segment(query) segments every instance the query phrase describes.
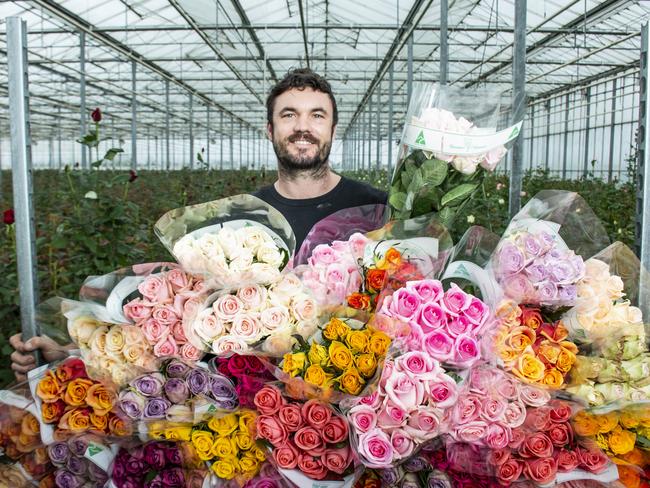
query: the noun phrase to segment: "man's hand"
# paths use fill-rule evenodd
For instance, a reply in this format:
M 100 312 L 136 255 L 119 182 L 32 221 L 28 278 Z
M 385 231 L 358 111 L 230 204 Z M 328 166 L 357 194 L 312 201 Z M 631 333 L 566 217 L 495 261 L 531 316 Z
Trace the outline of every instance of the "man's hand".
M 44 360 L 48 362 L 59 360 L 67 356 L 67 348 L 60 345 L 48 337 L 44 336 L 40 336 L 34 337 L 23 343 L 20 332 L 12 336 L 9 341 L 11 346 L 16 350 L 10 356 L 12 363 L 11 367 L 15 374 L 18 381 L 26 381 L 26 373 L 36 367 L 35 359 L 32 352 L 40 348 Z

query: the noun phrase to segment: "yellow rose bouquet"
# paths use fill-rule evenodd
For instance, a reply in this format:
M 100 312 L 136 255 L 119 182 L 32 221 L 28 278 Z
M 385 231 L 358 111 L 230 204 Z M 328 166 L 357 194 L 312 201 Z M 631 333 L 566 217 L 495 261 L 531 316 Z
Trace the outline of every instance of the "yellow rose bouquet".
M 616 410 L 606 409 L 596 409 L 592 411 L 580 411 L 572 420 L 575 432 L 579 435 L 592 438 L 595 442 L 617 465 L 619 473 L 619 482 L 628 488 L 637 488 L 650 485 L 650 477 L 647 472 L 650 467 L 650 403 L 636 403 Z
M 281 371 L 277 371 L 277 376 L 289 385 L 288 389 L 290 393 L 302 398 L 321 398 L 334 402 L 338 402 L 347 395 L 361 396 L 370 392 L 369 387 L 378 381 L 377 371 L 380 371 L 391 343 L 390 337 L 383 332 L 351 319 L 340 319 L 333 316 L 309 342 L 302 341 L 291 353 L 286 353 L 280 365 Z

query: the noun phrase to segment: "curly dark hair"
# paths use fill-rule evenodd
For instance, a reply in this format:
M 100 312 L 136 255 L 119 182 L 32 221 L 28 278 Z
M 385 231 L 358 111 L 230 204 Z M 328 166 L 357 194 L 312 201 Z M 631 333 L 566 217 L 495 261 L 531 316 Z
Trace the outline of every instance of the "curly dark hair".
M 333 125 L 336 125 L 338 121 L 338 113 L 336 101 L 332 91 L 331 86 L 327 80 L 308 68 L 298 68 L 288 72 L 283 79 L 272 88 L 266 100 L 267 114 L 267 122 L 272 125 L 272 119 L 275 101 L 278 96 L 291 89 L 297 89 L 302 90 L 308 87 L 328 95 L 333 105 Z

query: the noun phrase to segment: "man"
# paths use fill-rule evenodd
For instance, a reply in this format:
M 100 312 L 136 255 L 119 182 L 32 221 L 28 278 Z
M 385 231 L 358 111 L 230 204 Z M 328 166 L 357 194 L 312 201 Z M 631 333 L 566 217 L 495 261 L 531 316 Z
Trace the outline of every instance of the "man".
M 309 69 L 301 68 L 289 72 L 271 91 L 267 99 L 267 132 L 278 160 L 278 179 L 274 184 L 260 189 L 253 194 L 279 210 L 289 222 L 295 234 L 297 251 L 311 228 L 315 223 L 341 209 L 372 204 L 386 204 L 387 194 L 363 183 L 345 178 L 333 172 L 329 164 L 329 156 L 338 120 L 337 105 L 329 83 L 323 78 Z M 50 361 L 65 356 L 62 347 L 45 337 L 35 337 L 26 343 L 22 341 L 19 333 L 9 339 L 15 350 L 11 355 L 12 367 L 18 379 L 24 379 L 24 375 L 35 366 L 32 350 L 41 349 L 46 360 Z

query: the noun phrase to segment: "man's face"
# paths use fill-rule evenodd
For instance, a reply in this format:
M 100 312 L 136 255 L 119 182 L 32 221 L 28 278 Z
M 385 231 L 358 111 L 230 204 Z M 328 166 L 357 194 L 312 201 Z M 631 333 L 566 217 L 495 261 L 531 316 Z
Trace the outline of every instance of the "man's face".
M 335 131 L 333 124 L 333 105 L 328 95 L 310 88 L 300 89 L 291 89 L 283 93 L 275 99 L 273 114 L 273 124 L 267 124 L 268 135 L 272 142 L 278 161 L 280 170 L 290 175 L 294 175 L 303 171 L 318 172 L 326 167 Z

